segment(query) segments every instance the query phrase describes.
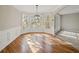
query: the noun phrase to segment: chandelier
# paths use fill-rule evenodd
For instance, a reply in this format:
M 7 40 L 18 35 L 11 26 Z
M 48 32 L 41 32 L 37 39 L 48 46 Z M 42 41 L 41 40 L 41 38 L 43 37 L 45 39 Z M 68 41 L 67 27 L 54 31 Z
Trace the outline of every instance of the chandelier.
M 35 5 L 35 13 L 33 17 L 33 21 L 32 24 L 33 27 L 39 27 L 41 25 L 40 22 L 40 18 L 41 18 L 38 12 L 38 9 L 39 5 Z

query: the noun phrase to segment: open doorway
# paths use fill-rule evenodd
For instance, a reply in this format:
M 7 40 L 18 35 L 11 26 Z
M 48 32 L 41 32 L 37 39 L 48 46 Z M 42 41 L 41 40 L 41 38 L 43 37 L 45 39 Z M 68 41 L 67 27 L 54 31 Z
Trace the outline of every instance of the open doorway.
M 54 28 L 56 35 L 57 33 L 57 37 L 61 38 L 62 40 L 70 42 L 73 46 L 79 49 L 79 25 L 78 27 L 79 23 L 79 13 L 78 9 L 79 11 L 79 6 L 68 6 L 63 9 L 58 13 L 60 15 L 55 17 L 57 17 L 55 20 L 55 30 Z

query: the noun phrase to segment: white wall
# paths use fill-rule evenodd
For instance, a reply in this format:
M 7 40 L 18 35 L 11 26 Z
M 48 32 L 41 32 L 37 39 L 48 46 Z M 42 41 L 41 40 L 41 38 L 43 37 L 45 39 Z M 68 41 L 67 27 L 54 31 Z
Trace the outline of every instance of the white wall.
M 5 5 L 7 6 L 3 5 L 5 6 L 0 5 L 0 51 L 13 41 L 13 40 L 21 34 L 21 13 L 17 10 L 11 6 L 9 6 Z
M 76 13 L 72 14 L 62 15 L 62 29 L 66 31 L 79 32 L 79 13 Z
M 0 30 L 3 30 L 8 29 L 14 27 L 20 26 L 21 20 L 21 16 L 20 18 L 21 14 L 18 10 L 11 6 L 5 5 L 0 5 Z

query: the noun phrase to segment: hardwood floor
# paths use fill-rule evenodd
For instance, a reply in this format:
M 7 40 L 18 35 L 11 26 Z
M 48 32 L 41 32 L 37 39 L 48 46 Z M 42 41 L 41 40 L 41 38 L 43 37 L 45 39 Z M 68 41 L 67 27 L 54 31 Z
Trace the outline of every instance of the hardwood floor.
M 79 50 L 75 49 L 77 48 L 72 47 L 72 44 L 68 42 L 62 41 L 63 40 L 56 38 L 58 37 L 54 37 L 52 34 L 41 32 L 31 32 L 23 34 L 18 37 L 11 43 L 0 52 L 3 53 L 54 53 L 52 52 L 57 53 L 78 53 L 79 51 Z

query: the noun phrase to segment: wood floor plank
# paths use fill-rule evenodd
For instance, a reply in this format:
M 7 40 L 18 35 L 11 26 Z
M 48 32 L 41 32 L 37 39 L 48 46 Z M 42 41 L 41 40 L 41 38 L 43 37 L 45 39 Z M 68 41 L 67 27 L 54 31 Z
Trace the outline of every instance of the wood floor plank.
M 16 38 L 16 39 L 1 51 L 1 53 L 78 53 L 79 51 L 79 50 L 75 49 L 77 48 L 72 47 L 72 45 L 69 45 L 67 42 L 63 41 L 60 39 L 56 37 L 51 34 L 43 32 L 28 32 L 30 33 L 25 33 Z

